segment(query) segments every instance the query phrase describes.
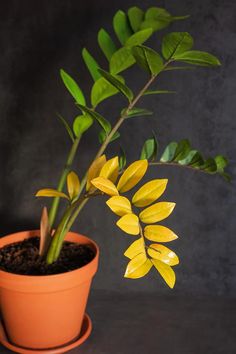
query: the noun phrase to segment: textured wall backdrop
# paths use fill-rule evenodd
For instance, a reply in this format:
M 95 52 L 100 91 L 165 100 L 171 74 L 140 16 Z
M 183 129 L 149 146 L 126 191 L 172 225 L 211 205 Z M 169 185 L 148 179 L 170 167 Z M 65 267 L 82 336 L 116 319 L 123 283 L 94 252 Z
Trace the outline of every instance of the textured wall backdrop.
M 152 128 L 156 131 L 162 148 L 171 140 L 189 138 L 193 145 L 207 156 L 222 153 L 230 158 L 229 172 L 233 175 L 235 171 L 235 129 L 236 73 L 235 66 L 236 42 L 235 1 L 206 0 L 146 1 L 117 0 L 83 1 L 66 0 L 62 1 L 47 1 L 9 0 L 1 3 L 0 26 L 0 107 L 0 147 L 1 178 L 0 185 L 0 234 L 37 227 L 43 201 L 33 197 L 36 190 L 43 187 L 54 187 L 68 152 L 70 141 L 55 114 L 60 113 L 71 122 L 78 112 L 59 78 L 59 69 L 63 68 L 77 79 L 87 95 L 92 82 L 81 59 L 81 49 L 85 46 L 105 65 L 104 61 L 96 43 L 96 33 L 102 27 L 111 30 L 111 16 L 120 8 L 125 10 L 134 5 L 145 8 L 153 5 L 164 6 L 175 15 L 191 14 L 190 19 L 171 25 L 171 31 L 189 31 L 195 39 L 197 49 L 210 51 L 221 59 L 222 67 L 215 69 L 202 69 L 185 72 L 164 73 L 156 84 L 156 88 L 178 90 L 178 94 L 146 98 L 145 106 L 156 112 L 152 117 L 131 120 L 121 128 L 121 142 L 128 151 L 128 160 L 137 159 L 143 141 L 151 135 Z M 166 223 L 181 237 L 170 246 L 180 255 L 181 263 L 177 268 L 177 284 L 172 294 L 219 295 L 233 295 L 236 289 L 235 250 L 235 182 L 228 184 L 218 177 L 171 167 L 161 167 L 150 170 L 149 178 L 169 177 L 169 186 L 165 198 L 177 203 L 176 210 Z M 83 212 L 73 229 L 93 237 L 101 247 L 100 270 L 94 284 L 96 288 L 130 291 L 153 291 L 157 294 L 170 294 L 169 290 L 153 271 L 147 278 L 134 281 L 123 279 L 126 260 L 122 253 L 133 239 L 119 231 L 114 225 L 115 218 L 101 200 L 93 200 Z M 97 131 L 95 126 L 83 140 L 74 166 L 82 174 L 98 148 Z M 122 98 L 112 98 L 102 105 L 102 112 L 114 123 L 119 108 L 126 103 Z M 144 74 L 132 69 L 126 77 L 129 84 L 136 90 L 143 84 Z M 163 31 L 157 33 L 152 41 L 158 48 Z M 108 156 L 118 152 L 118 144 L 114 143 L 109 149 Z

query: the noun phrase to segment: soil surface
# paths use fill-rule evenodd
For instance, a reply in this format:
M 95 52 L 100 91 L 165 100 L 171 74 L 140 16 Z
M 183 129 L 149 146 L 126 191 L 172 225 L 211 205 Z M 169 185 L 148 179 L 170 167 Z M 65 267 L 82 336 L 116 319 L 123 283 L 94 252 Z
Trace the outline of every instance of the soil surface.
M 32 237 L 32 238 L 8 245 L 0 249 L 0 269 L 12 273 L 24 275 L 49 275 L 62 273 L 77 269 L 89 263 L 95 257 L 95 252 L 87 245 L 82 245 L 66 241 L 64 243 L 60 256 L 57 261 L 50 265 L 47 265 L 45 261 L 39 255 L 39 237 Z

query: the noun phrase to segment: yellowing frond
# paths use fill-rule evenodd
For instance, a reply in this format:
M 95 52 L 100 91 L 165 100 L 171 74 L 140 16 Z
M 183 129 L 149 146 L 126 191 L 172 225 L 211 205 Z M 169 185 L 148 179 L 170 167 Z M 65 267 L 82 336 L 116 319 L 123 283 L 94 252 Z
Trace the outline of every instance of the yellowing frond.
M 119 161 L 118 156 L 115 157 L 107 161 L 103 166 L 99 174 L 99 176 L 106 178 L 110 180 L 114 183 L 116 182 L 118 176 L 119 170 Z
M 165 191 L 168 180 L 166 179 L 157 179 L 150 181 L 143 185 L 134 195 L 132 199 L 132 202 L 135 206 L 140 207 L 144 207 L 149 205 L 152 203 L 161 196 L 164 192 Z
M 68 193 L 70 197 L 71 200 L 78 196 L 80 188 L 80 182 L 78 177 L 76 173 L 72 171 L 67 175 L 67 187 Z
M 175 206 L 175 203 L 169 202 L 159 202 L 143 210 L 139 215 L 140 219 L 143 223 L 150 224 L 155 223 L 164 219 L 168 217 L 172 212 Z
M 155 259 L 152 259 L 151 261 L 164 280 L 170 288 L 173 288 L 175 284 L 176 278 L 175 273 L 172 268 L 168 265 L 159 260 Z
M 140 231 L 139 226 L 139 221 L 138 217 L 134 214 L 126 214 L 120 218 L 116 224 L 117 224 L 117 226 L 127 233 L 133 235 L 138 235 Z
M 124 172 L 120 178 L 117 187 L 118 191 L 122 193 L 127 191 L 134 187 L 143 177 L 145 175 L 148 165 L 148 164 L 147 160 L 138 160 L 131 164 Z
M 120 216 L 122 216 L 129 213 L 132 213 L 130 201 L 125 197 L 123 196 L 114 196 L 107 200 L 106 203 L 112 211 L 116 214 Z
M 145 253 L 141 253 L 136 256 L 128 263 L 124 277 L 127 278 L 135 279 L 140 278 L 146 275 L 150 270 L 152 266 L 152 264 L 151 260 L 147 258 Z
M 144 242 L 142 237 L 132 243 L 125 252 L 124 254 L 127 258 L 132 259 L 136 256 L 141 253 L 145 253 L 145 247 Z
M 115 185 L 109 180 L 105 178 L 101 177 L 94 178 L 96 179 L 91 180 L 91 184 L 101 191 L 105 193 L 106 194 L 111 195 L 109 196 L 119 195 L 119 194 Z
M 91 165 L 88 171 L 87 179 L 86 190 L 86 191 L 90 190 L 92 186 L 91 184 L 91 180 L 99 176 L 99 174 L 103 166 L 106 162 L 106 157 L 107 156 L 103 155 L 99 157 L 98 157 Z
M 178 237 L 173 231 L 168 228 L 164 226 L 158 225 L 149 225 L 145 227 L 144 231 L 144 235 L 148 240 L 158 242 L 169 242 L 178 238 Z
M 148 253 L 151 258 L 157 259 L 171 266 L 173 266 L 179 264 L 179 259 L 177 255 L 171 250 L 165 246 L 160 244 L 151 244 L 148 249 Z
M 65 193 L 57 191 L 58 190 L 51 189 L 47 188 L 49 189 L 43 189 L 39 190 L 36 194 L 36 197 L 60 197 L 64 198 L 69 199 L 69 198 Z

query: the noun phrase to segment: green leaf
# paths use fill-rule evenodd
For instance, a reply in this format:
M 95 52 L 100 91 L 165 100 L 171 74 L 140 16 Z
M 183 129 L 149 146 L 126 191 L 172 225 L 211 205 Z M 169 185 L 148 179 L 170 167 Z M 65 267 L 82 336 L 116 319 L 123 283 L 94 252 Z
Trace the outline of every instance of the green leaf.
M 145 21 L 142 23 L 141 28 L 145 28 L 149 27 L 153 28 L 154 31 L 157 31 L 167 27 L 171 23 L 172 19 L 172 18 L 169 12 L 163 8 L 154 7 L 150 7 L 146 12 L 145 17 Z
M 166 66 L 163 71 L 167 71 L 182 70 L 194 70 L 195 68 L 191 66 Z
M 144 116 L 151 115 L 154 113 L 146 109 L 135 107 L 133 108 L 126 114 L 125 114 L 127 112 L 127 108 L 124 108 L 121 112 L 122 117 L 124 115 L 124 113 L 126 118 L 130 118 L 140 116 Z
M 115 15 L 113 19 L 113 27 L 116 34 L 118 38 L 122 45 L 124 45 L 127 40 L 133 33 L 133 32 L 130 26 L 127 16 L 123 11 L 119 10 Z
M 102 116 L 97 112 L 96 112 L 89 108 L 85 106 L 79 105 L 78 103 L 78 105 L 82 112 L 84 112 L 88 114 L 94 119 L 96 120 L 106 133 L 107 134 L 109 134 L 111 130 L 111 124 Z
M 171 94 L 176 93 L 176 91 L 162 90 L 148 90 L 144 92 L 143 95 L 143 96 L 147 95 L 162 94 Z
M 177 162 L 182 165 L 187 165 L 191 164 L 191 161 L 192 163 L 194 156 L 195 158 L 197 154 L 199 154 L 197 150 L 190 150 L 186 157 L 182 159 L 181 159 Z
M 129 102 L 131 102 L 133 98 L 133 94 L 131 90 L 124 84 L 116 78 L 116 77 L 109 73 L 101 69 L 99 69 L 100 74 L 112 85 L 119 90 L 122 94 L 128 98 Z
M 72 130 L 67 122 L 62 116 L 58 114 L 57 117 L 58 115 L 58 119 L 59 118 L 66 129 L 72 141 L 73 143 L 75 139 L 74 140 L 74 135 L 72 131 Z
M 99 133 L 99 142 L 102 144 L 105 140 L 107 136 L 106 132 L 103 130 L 102 129 Z M 119 138 L 120 137 L 120 133 L 119 132 L 115 132 L 115 133 L 111 139 L 110 142 L 111 142 Z
M 140 45 L 146 41 L 152 35 L 153 31 L 151 28 L 146 28 L 148 29 L 145 29 L 135 33 L 130 37 L 128 39 L 125 44 L 127 46 L 131 46 L 129 47 Z
M 98 71 L 99 67 L 98 63 L 95 60 L 85 47 L 82 51 L 82 56 L 85 63 L 94 81 L 98 80 L 101 76 Z
M 169 162 L 173 160 L 175 155 L 176 150 L 178 145 L 176 142 L 170 142 L 172 143 L 168 144 L 163 153 L 160 160 L 162 162 Z
M 132 48 L 133 57 L 134 56 L 138 65 L 152 75 L 156 75 L 163 70 L 163 61 L 160 55 L 152 49 L 148 47 L 144 46 L 136 46 Z
M 212 158 L 208 158 L 200 168 L 200 169 L 210 173 L 213 173 L 217 171 L 217 166 L 215 160 Z
M 228 173 L 222 172 L 220 172 L 220 174 L 227 182 L 231 182 L 231 177 Z
M 121 147 L 120 146 L 119 161 L 119 169 L 122 170 L 123 170 L 126 165 L 127 162 L 125 150 Z
M 154 136 L 151 138 L 146 140 L 142 148 L 141 155 L 140 154 L 140 159 L 144 159 L 151 160 L 151 161 L 155 160 L 157 155 L 158 149 L 158 143 L 155 136 Z
M 77 116 L 74 121 L 73 124 L 73 130 L 76 137 L 80 137 L 86 130 L 88 130 L 93 123 L 93 118 L 88 114 L 82 114 L 84 115 Z
M 144 11 L 143 11 L 139 8 L 135 6 L 128 9 L 128 16 L 130 24 L 134 32 L 136 32 L 140 29 L 142 21 L 143 21 L 144 15 Z
M 91 92 L 91 101 L 92 105 L 94 108 L 100 103 L 106 99 L 118 93 L 120 91 L 115 87 L 108 81 L 103 77 L 102 77 L 96 81 L 93 86 Z M 123 83 L 124 83 L 124 79 L 122 77 L 116 78 Z
M 227 158 L 221 155 L 219 155 L 214 158 L 214 159 L 216 163 L 217 167 L 217 171 L 222 172 L 224 172 L 225 167 L 228 165 L 228 161 Z
M 185 51 L 189 51 L 192 48 L 193 44 L 193 39 L 191 35 L 189 33 L 185 32 L 173 32 L 164 36 L 164 37 L 162 41 L 162 53 L 164 58 L 166 59 L 175 58 L 175 56 L 184 53 Z
M 135 60 L 132 54 L 131 49 L 130 47 L 122 47 L 112 55 L 112 57 L 110 61 L 110 71 L 113 75 L 117 74 L 133 65 L 135 62 Z
M 109 62 L 112 56 L 117 50 L 117 48 L 115 44 L 109 34 L 102 28 L 98 33 L 98 43 L 102 51 L 106 57 Z
M 221 65 L 220 61 L 216 57 L 209 53 L 200 51 L 192 50 L 194 51 L 187 51 L 181 54 L 175 55 L 175 60 L 185 62 L 193 65 L 206 66 L 217 66 Z
M 64 83 L 64 84 L 76 101 L 78 103 L 82 105 L 86 105 L 86 102 L 83 94 L 81 90 L 77 84 L 72 77 L 68 74 L 62 69 L 61 68 L 60 73 L 61 77 Z
M 192 166 L 190 167 L 199 168 L 204 164 L 204 160 L 200 153 L 198 152 L 195 154 L 194 155 L 191 161 L 188 165 Z
M 175 152 L 174 161 L 178 162 L 178 161 L 183 159 L 187 156 L 190 151 L 191 147 L 190 146 L 190 142 L 186 139 L 184 139 L 179 142 Z

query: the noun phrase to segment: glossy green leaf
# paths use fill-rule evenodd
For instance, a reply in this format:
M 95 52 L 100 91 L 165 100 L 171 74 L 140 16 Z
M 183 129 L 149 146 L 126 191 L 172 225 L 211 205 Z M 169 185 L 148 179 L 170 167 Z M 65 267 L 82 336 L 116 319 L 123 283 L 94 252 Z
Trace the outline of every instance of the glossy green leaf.
M 168 60 L 171 58 L 175 58 L 175 56 L 184 53 L 185 51 L 189 51 L 192 48 L 193 44 L 193 39 L 191 35 L 189 33 L 185 32 L 173 32 L 164 36 L 164 37 L 162 41 L 162 53 L 164 58 Z
M 66 87 L 76 101 L 78 103 L 82 105 L 86 105 L 86 102 L 83 94 L 81 90 L 78 85 L 73 78 L 62 69 L 61 68 L 60 73 L 61 77 Z
M 158 149 L 158 144 L 157 140 L 155 136 L 153 136 L 153 137 L 146 140 L 142 148 L 141 152 L 140 159 L 146 159 L 151 161 L 155 160 L 155 159 L 157 155 Z
M 135 33 L 130 37 L 128 39 L 125 44 L 127 46 L 131 46 L 129 47 L 140 45 L 142 44 L 152 35 L 153 31 L 151 28 L 147 28 L 147 29 L 142 30 Z
M 102 116 L 97 112 L 96 112 L 89 108 L 85 106 L 79 105 L 78 103 L 78 105 L 82 112 L 84 112 L 88 114 L 99 123 L 99 124 L 108 135 L 111 130 L 111 124 Z
M 117 50 L 117 48 L 115 44 L 109 34 L 102 28 L 98 33 L 98 42 L 100 47 L 102 51 L 106 57 L 109 62 L 112 56 Z
M 122 11 L 120 10 L 118 11 L 117 11 L 113 19 L 113 27 L 116 34 L 118 38 L 122 45 L 124 45 L 127 40 L 133 33 L 133 32 L 130 26 L 127 15 Z
M 181 54 L 175 55 L 175 59 L 176 61 L 180 61 L 195 65 L 204 66 L 217 66 L 221 65 L 220 61 L 216 57 L 209 53 L 200 51 L 192 50 L 194 51 L 187 51 Z
M 217 166 L 215 160 L 212 158 L 208 158 L 204 163 L 204 164 L 200 166 L 200 170 L 201 169 L 207 172 L 212 173 L 216 172 L 217 170 Z
M 179 142 L 175 152 L 174 161 L 176 161 L 176 162 L 183 159 L 187 156 L 191 149 L 190 144 L 190 142 L 186 139 L 184 139 Z
M 119 169 L 122 170 L 123 170 L 123 169 L 126 165 L 127 162 L 125 150 L 121 147 L 120 146 L 119 159 Z
M 132 101 L 133 97 L 133 94 L 131 90 L 124 84 L 114 76 L 111 74 L 101 69 L 99 69 L 100 74 L 112 85 L 121 92 L 124 96 L 128 98 L 129 102 Z
M 124 277 L 127 278 L 135 279 L 140 278 L 144 276 L 149 272 L 152 267 L 152 263 L 150 259 L 148 259 L 144 253 L 140 254 L 139 254 L 136 256 L 128 263 Z
M 145 46 L 136 46 L 132 48 L 132 53 L 138 65 L 146 71 L 151 75 L 156 75 L 163 70 L 163 61 L 160 55 L 152 49 Z
M 164 280 L 170 288 L 173 288 L 175 284 L 176 278 L 175 273 L 171 267 L 167 264 L 166 264 L 161 261 L 156 259 L 152 259 L 151 261 Z
M 228 162 L 227 158 L 221 155 L 219 155 L 214 158 L 214 159 L 216 163 L 217 167 L 217 171 L 222 172 L 223 172 L 225 168 L 228 164 Z
M 85 63 L 94 81 L 98 80 L 101 76 L 99 72 L 98 71 L 99 66 L 95 59 L 93 57 L 88 51 L 86 48 L 83 48 L 82 52 L 82 56 Z
M 102 77 L 98 79 L 94 84 L 91 91 L 91 101 L 92 105 L 94 108 L 100 103 L 106 99 L 112 96 L 113 96 L 119 92 L 119 90 L 113 85 L 103 77 Z M 123 83 L 124 83 L 124 79 L 121 77 L 119 77 L 118 80 L 119 80 Z
M 135 63 L 135 60 L 132 54 L 131 49 L 130 47 L 122 47 L 113 54 L 111 59 L 110 62 L 110 73 L 114 75 L 119 73 L 123 71 L 131 66 Z
M 67 122 L 62 116 L 58 114 L 59 115 L 57 115 L 67 131 L 72 141 L 73 143 L 75 139 L 74 136 L 73 132 L 71 128 Z
M 81 115 L 76 117 L 73 123 L 73 130 L 76 137 L 80 137 L 86 130 L 88 130 L 93 123 L 93 120 L 90 115 L 86 113 L 86 114 Z
M 128 16 L 130 24 L 134 32 L 140 31 L 139 30 L 140 28 L 143 20 L 144 18 L 144 11 L 142 10 L 138 7 L 135 6 L 128 9 Z
M 163 94 L 171 94 L 176 93 L 176 91 L 162 90 L 148 90 L 144 92 L 143 95 L 143 96 L 148 95 Z
M 169 12 L 163 8 L 154 7 L 150 7 L 146 12 L 145 17 L 145 21 L 142 23 L 141 28 L 143 28 L 152 27 L 154 31 L 160 30 L 167 27 L 171 23 L 172 19 L 172 18 Z
M 151 115 L 154 113 L 146 109 L 135 107 L 133 108 L 126 113 L 127 112 L 127 108 L 125 108 L 121 111 L 121 115 L 127 117 L 125 118 L 130 118 L 134 117 L 143 116 Z
M 170 66 L 166 66 L 163 71 L 173 71 L 178 70 L 176 71 L 181 70 L 195 70 L 195 67 L 191 66 L 178 66 L 176 65 L 172 66 L 168 65 Z
M 176 150 L 178 145 L 176 142 L 170 142 L 172 143 L 168 144 L 163 153 L 160 160 L 162 162 L 169 162 L 173 160 L 175 155 Z
M 105 140 L 107 136 L 107 133 L 103 130 L 102 129 L 99 133 L 98 138 L 99 138 L 99 142 L 102 144 Z M 117 130 L 117 133 L 116 131 L 110 141 L 111 142 L 115 141 L 116 140 L 120 137 L 120 134 Z

